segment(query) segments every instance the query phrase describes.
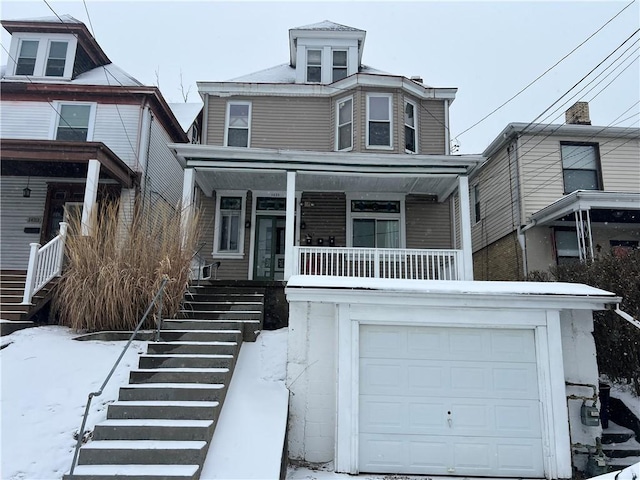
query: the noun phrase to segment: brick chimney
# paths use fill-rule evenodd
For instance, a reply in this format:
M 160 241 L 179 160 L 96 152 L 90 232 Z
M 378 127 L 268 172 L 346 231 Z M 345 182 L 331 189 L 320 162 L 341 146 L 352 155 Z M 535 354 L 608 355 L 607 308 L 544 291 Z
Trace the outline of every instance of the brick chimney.
M 589 112 L 589 106 L 588 102 L 577 102 L 567 110 L 565 114 L 565 118 L 566 124 L 587 125 L 591 125 L 590 117 Z

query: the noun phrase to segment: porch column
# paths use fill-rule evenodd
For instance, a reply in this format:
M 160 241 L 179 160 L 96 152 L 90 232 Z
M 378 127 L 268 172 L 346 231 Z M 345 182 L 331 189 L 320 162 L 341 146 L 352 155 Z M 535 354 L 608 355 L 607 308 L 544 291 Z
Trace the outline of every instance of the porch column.
M 81 222 L 81 236 L 89 236 L 93 228 L 92 221 L 96 204 L 99 179 L 100 163 L 97 159 L 90 159 L 88 165 L 88 169 L 85 188 L 84 199 Z
M 471 231 L 471 223 L 469 190 L 468 177 L 464 176 L 458 176 L 458 183 L 460 213 L 459 217 L 460 224 L 461 238 L 462 256 L 464 260 L 463 280 L 473 280 L 473 267 Z
M 293 273 L 294 267 L 294 223 L 296 206 L 295 203 L 296 198 L 295 194 L 296 190 L 296 172 L 288 171 L 287 174 L 286 212 L 285 241 L 285 253 L 284 280 L 287 281 Z
M 183 246 L 187 239 L 187 234 L 193 215 L 193 194 L 195 186 L 195 169 L 191 168 L 186 168 L 184 171 L 183 184 L 181 222 L 181 227 Z

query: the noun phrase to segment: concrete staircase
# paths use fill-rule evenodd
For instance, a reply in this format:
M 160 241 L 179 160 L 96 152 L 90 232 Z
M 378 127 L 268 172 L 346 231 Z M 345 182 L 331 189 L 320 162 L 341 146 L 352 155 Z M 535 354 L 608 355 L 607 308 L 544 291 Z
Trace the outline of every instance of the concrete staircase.
M 32 319 L 47 305 L 51 298 L 51 293 L 52 289 L 55 284 L 55 280 L 51 282 L 37 293 L 32 300 L 32 305 L 22 305 L 26 276 L 26 272 L 18 270 L 2 270 L 0 273 L 0 318 L 7 321 L 0 323 L 0 331 L 1 335 L 7 335 L 17 330 L 30 327 L 35 325 Z
M 608 463 L 610 470 L 618 470 L 640 462 L 640 443 L 636 440 L 634 431 L 630 429 L 616 424 L 610 421 L 608 428 L 603 430 L 602 442 L 605 455 L 609 458 Z
M 164 320 L 160 342 L 150 342 L 146 354 L 140 357 L 138 369 L 131 371 L 129 385 L 121 387 L 118 400 L 108 406 L 106 421 L 96 425 L 91 441 L 82 446 L 74 473 L 63 478 L 70 480 L 138 479 L 143 480 L 198 480 L 228 388 L 242 341 L 254 341 L 262 328 L 264 295 L 227 289 L 222 292 L 214 286 L 191 287 L 179 318 Z

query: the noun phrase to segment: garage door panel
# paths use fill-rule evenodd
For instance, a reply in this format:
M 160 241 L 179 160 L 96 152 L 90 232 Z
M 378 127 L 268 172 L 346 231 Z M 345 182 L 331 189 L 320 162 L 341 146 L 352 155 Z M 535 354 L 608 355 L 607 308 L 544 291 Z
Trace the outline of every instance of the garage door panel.
M 447 407 L 441 399 L 417 399 L 390 395 L 384 396 L 369 396 L 363 395 L 360 399 L 360 432 L 371 433 L 399 434 L 401 433 L 422 434 L 428 433 L 441 435 L 446 433 L 447 423 L 442 419 L 446 417 Z
M 418 473 L 427 469 L 432 472 L 445 473 L 447 466 L 452 462 L 452 455 L 449 442 L 423 439 L 410 435 L 396 435 L 391 438 L 385 438 L 378 435 L 362 434 L 360 438 L 360 471 L 365 472 L 379 472 L 392 473 L 402 471 L 408 471 L 405 473 Z

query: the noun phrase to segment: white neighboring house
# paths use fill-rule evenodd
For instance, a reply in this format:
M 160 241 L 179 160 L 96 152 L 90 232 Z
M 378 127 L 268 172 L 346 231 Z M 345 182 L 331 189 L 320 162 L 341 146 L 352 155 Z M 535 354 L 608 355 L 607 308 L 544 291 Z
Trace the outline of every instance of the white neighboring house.
M 421 80 L 385 73 L 362 65 L 365 31 L 327 21 L 289 30 L 290 62 L 225 82 L 198 82 L 204 104 L 202 145 L 171 145 L 185 169 L 183 205 L 198 204 L 210 213 L 203 226 L 207 260 L 221 262 L 217 281 L 240 280 L 271 289 L 285 289 L 289 304 L 287 385 L 291 392 L 288 444 L 289 458 L 310 462 L 334 462 L 336 471 L 517 478 L 571 478 L 573 466 L 584 468 L 586 456 L 572 453 L 576 445 L 593 445 L 602 432 L 596 417 L 593 426 L 580 423 L 581 404 L 597 405 L 598 375 L 590 312 L 620 301 L 614 294 L 582 285 L 473 282 L 468 176 L 484 157 L 451 155 L 448 146 L 449 108 L 457 89 L 428 87 Z
M 2 25 L 11 35 L 8 63 L 3 70 L 0 84 L 2 89 L 0 144 L 2 152 L 1 181 L 2 220 L 0 268 L 4 271 L 26 271 L 30 257 L 30 244 L 44 245 L 58 237 L 61 222 L 75 212 L 83 217 L 83 230 L 88 233 L 90 213 L 96 204 L 119 197 L 122 211 L 126 213 L 136 199 L 145 202 L 164 202 L 176 207 L 181 199 L 183 170 L 166 144 L 190 141 L 157 88 L 145 86 L 112 63 L 82 22 L 66 15 L 61 17 L 1 21 Z M 27 280 L 42 284 L 54 271 L 41 278 Z M 2 318 L 10 317 L 4 304 Z M 25 294 L 26 305 L 32 302 Z

